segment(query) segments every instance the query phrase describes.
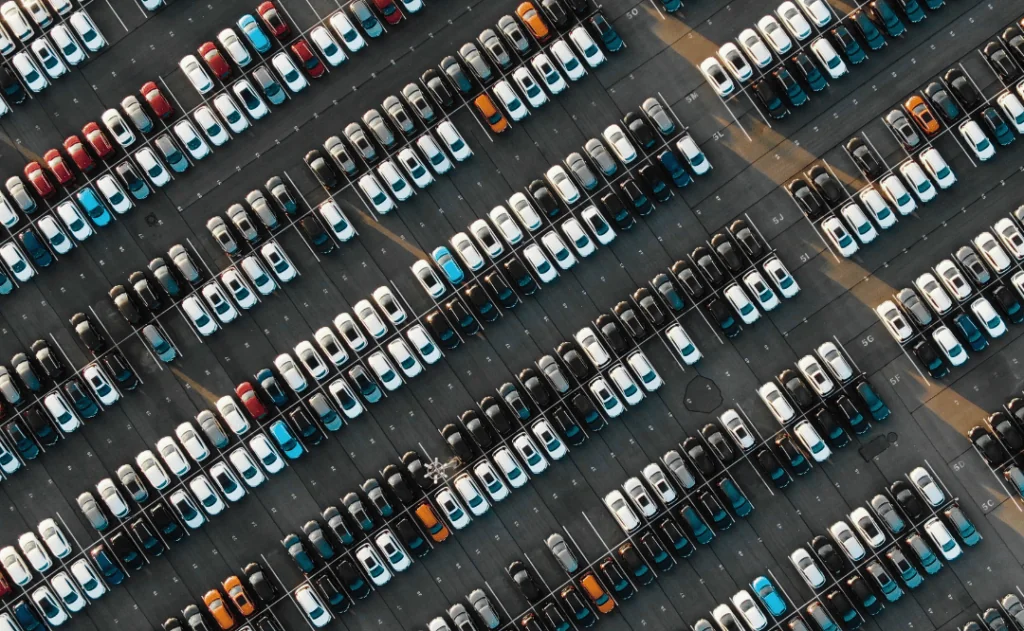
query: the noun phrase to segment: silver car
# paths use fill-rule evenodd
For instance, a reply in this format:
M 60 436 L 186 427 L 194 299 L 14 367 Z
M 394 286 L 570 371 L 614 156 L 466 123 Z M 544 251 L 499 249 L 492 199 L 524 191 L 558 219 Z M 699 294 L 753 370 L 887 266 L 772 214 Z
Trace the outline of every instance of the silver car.
M 490 629 L 494 629 L 498 627 L 500 623 L 500 619 L 489 600 L 485 592 L 481 589 L 475 589 L 467 595 L 466 599 L 483 622 L 486 627 Z
M 376 109 L 371 109 L 364 113 L 362 120 L 365 125 L 369 128 L 379 143 L 386 148 L 391 147 L 395 142 L 394 134 L 388 126 L 384 119 Z
M 470 69 L 477 79 L 483 82 L 487 82 L 491 80 L 493 76 L 493 70 L 479 50 L 473 43 L 466 43 L 459 50 L 459 55 L 463 61 Z
M 253 190 L 247 194 L 245 199 L 253 213 L 257 216 L 266 229 L 271 231 L 278 227 L 279 221 L 263 192 L 259 190 Z
M 407 136 L 414 132 L 415 126 L 413 121 L 406 111 L 402 103 L 397 97 L 390 95 L 383 100 L 382 105 L 385 112 L 401 133 Z
M 917 293 L 913 289 L 907 288 L 900 290 L 896 297 L 900 304 L 914 319 L 921 327 L 926 326 L 931 323 L 933 317 L 931 312 L 927 306 L 923 303 Z
M 76 499 L 82 513 L 93 527 L 98 531 L 105 530 L 108 526 L 108 521 L 94 497 L 90 492 L 84 492 Z
M 598 180 L 589 165 L 579 152 L 574 152 L 568 155 L 565 161 L 567 167 L 584 188 L 590 190 L 594 189 L 598 185 Z
M 696 480 L 692 473 L 679 453 L 675 450 L 670 450 L 663 455 L 662 460 L 665 466 L 680 485 L 685 489 L 691 489 L 696 484 Z
M 617 170 L 617 163 L 611 154 L 600 140 L 595 138 L 587 141 L 584 148 L 593 163 L 607 176 L 613 175 Z
M 429 124 L 436 116 L 435 110 L 428 96 L 425 95 L 417 84 L 413 83 L 409 83 L 401 91 L 402 95 L 406 102 L 416 113 L 425 124 Z
M 559 533 L 555 533 L 546 538 L 545 543 L 549 550 L 559 564 L 567 573 L 571 574 L 578 569 L 578 562 L 576 558 L 563 537 Z
M 36 203 L 22 181 L 18 176 L 12 176 L 6 182 L 6 188 L 8 193 L 18 207 L 22 212 L 29 213 L 33 212 L 36 208 Z
M 259 240 L 259 234 L 248 213 L 241 204 L 235 203 L 230 206 L 226 211 L 226 215 L 237 231 L 249 242 L 254 243 Z
M 227 436 L 214 413 L 209 410 L 202 410 L 196 416 L 196 420 L 204 434 L 213 446 L 217 448 L 222 448 L 227 445 L 229 441 Z
M 362 156 L 368 162 L 376 161 L 377 157 L 375 148 L 360 125 L 357 123 L 351 123 L 342 130 L 348 141 Z
M 265 66 L 261 65 L 254 70 L 252 74 L 253 78 L 259 86 L 267 100 L 276 105 L 280 105 L 285 101 L 287 97 L 285 92 L 281 85 L 274 76 Z
M 172 262 L 184 278 L 191 283 L 197 283 L 201 278 L 198 268 L 194 264 L 185 247 L 180 244 L 174 244 L 168 251 L 168 255 Z
M 330 137 L 324 141 L 323 147 L 340 169 L 350 176 L 356 173 L 358 169 L 355 163 L 349 154 L 348 150 L 341 139 L 336 135 Z
M 220 216 L 214 216 L 207 221 L 206 226 L 211 235 L 225 253 L 230 255 L 238 252 L 238 245 L 226 223 Z M 181 248 L 181 252 L 177 254 L 169 253 L 179 271 L 189 280 L 193 280 L 186 269 L 193 271 L 198 279 L 198 274 L 183 247 L 178 245 L 171 249 Z
M 531 47 L 530 41 L 526 37 L 516 20 L 508 15 L 504 15 L 499 20 L 497 24 L 502 33 L 513 48 L 517 49 L 521 53 L 525 53 L 529 51 Z
M 565 377 L 555 359 L 550 355 L 545 355 L 539 359 L 536 363 L 538 367 L 544 375 L 552 387 L 559 393 L 564 393 L 568 391 L 571 386 Z
M 133 95 L 129 95 L 121 101 L 121 108 L 139 131 L 143 133 L 147 133 L 152 129 L 153 125 L 152 121 L 137 98 Z
M 481 32 L 477 39 L 481 46 L 493 62 L 503 69 L 507 69 L 511 67 L 511 59 L 502 42 L 493 29 L 488 28 Z

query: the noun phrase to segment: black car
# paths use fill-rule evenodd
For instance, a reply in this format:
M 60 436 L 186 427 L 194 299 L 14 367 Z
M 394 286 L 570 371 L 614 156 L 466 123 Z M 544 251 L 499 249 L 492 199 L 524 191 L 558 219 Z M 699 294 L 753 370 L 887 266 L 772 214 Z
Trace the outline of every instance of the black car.
M 332 189 L 338 186 L 339 180 L 339 175 L 331 161 L 326 158 L 320 150 L 314 149 L 306 153 L 304 157 L 304 162 L 321 185 L 328 189 Z
M 569 612 L 571 618 L 575 620 L 578 627 L 589 627 L 593 625 L 595 621 L 595 616 L 586 603 L 574 585 L 571 583 L 562 588 L 558 593 L 560 599 L 564 608 Z
M 315 446 L 320 444 L 325 438 L 324 434 L 306 410 L 300 407 L 293 410 L 288 414 L 288 418 L 292 421 L 301 441 L 308 446 Z
M 1024 38 L 1018 28 L 1011 26 L 1004 30 L 1001 36 L 1003 43 L 1008 50 L 1015 56 L 1019 63 L 1024 63 Z
M 619 557 L 628 570 L 633 576 L 633 580 L 642 585 L 647 585 L 656 578 L 651 571 L 649 566 L 645 559 L 639 553 L 632 543 L 628 542 L 619 546 L 617 550 Z
M 1013 397 L 1006 403 L 1006 408 L 1017 422 L 1024 424 L 1024 399 L 1017 397 Z
M 573 413 L 583 422 L 587 425 L 588 430 L 593 431 L 600 431 L 603 426 L 601 423 L 602 419 L 593 401 L 583 392 L 579 392 L 575 394 L 570 402 Z
M 757 98 L 761 105 L 772 119 L 781 120 L 787 116 L 789 112 L 782 100 L 779 92 L 773 84 L 773 80 L 769 77 L 764 78 L 756 81 L 751 85 L 751 90 Z
M 952 123 L 959 119 L 962 113 L 959 106 L 941 82 L 934 81 L 925 86 L 924 93 L 940 115 L 948 123 Z
M 46 447 L 53 446 L 59 441 L 60 437 L 55 430 L 48 417 L 38 405 L 34 405 L 22 411 L 22 417 L 28 427 L 39 443 Z
M 812 91 L 817 92 L 823 90 L 827 85 L 827 83 L 822 75 L 820 70 L 814 62 L 806 53 L 800 52 L 795 55 L 790 59 L 791 67 L 795 73 Z
M 665 546 L 652 531 L 647 531 L 640 535 L 638 543 L 639 549 L 643 551 L 644 556 L 651 561 L 654 566 L 658 571 L 663 573 L 669 571 L 676 564 L 665 548 Z
M 718 471 L 718 465 L 714 458 L 706 450 L 702 441 L 695 437 L 689 437 L 683 441 L 682 446 L 686 454 L 694 465 L 705 478 L 709 478 Z
M 1001 78 L 1005 83 L 1014 83 L 1019 76 L 1020 72 L 1007 51 L 1003 47 L 998 41 L 989 41 L 983 49 L 983 53 L 992 68 Z
M 852 629 L 858 627 L 859 623 L 858 619 L 859 615 L 846 595 L 839 589 L 835 589 L 828 593 L 825 599 L 826 604 L 835 619 L 843 622 L 847 627 Z
M 929 339 L 922 339 L 912 346 L 912 351 L 915 356 L 925 368 L 933 379 L 941 379 L 947 376 L 951 372 L 948 364 Z
M 778 376 L 778 380 L 795 401 L 800 408 L 806 410 L 813 406 L 816 402 L 815 397 L 803 378 L 794 369 L 784 369 Z
M 635 591 L 632 585 L 618 565 L 611 557 L 607 557 L 599 562 L 597 567 L 605 584 L 609 586 L 615 597 L 620 600 L 624 600 L 628 599 L 634 595 Z
M 811 467 L 807 457 L 796 444 L 790 435 L 784 432 L 777 437 L 775 441 L 776 446 L 785 464 L 790 471 L 796 475 L 803 475 L 810 471 Z
M 655 276 L 651 281 L 651 285 L 655 291 L 659 294 L 671 310 L 677 312 L 683 311 L 686 304 L 677 290 L 669 275 L 663 273 Z
M 1003 446 L 996 440 L 991 432 L 987 428 L 980 426 L 974 426 L 968 433 L 969 438 L 985 459 L 990 466 L 997 467 L 1006 462 L 1008 455 Z
M 67 366 L 63 358 L 51 347 L 47 341 L 40 339 L 32 343 L 31 350 L 37 363 L 42 369 L 46 377 L 55 382 L 60 381 L 67 373 Z
M 457 426 L 453 424 L 448 424 L 440 430 L 441 435 L 446 441 L 453 454 L 463 462 L 467 464 L 472 460 L 474 453 L 469 441 L 466 440 Z
M 659 534 L 667 546 L 673 551 L 675 555 L 681 558 L 688 558 L 695 550 L 695 546 L 689 539 L 684 531 L 674 519 L 670 517 L 666 517 L 657 524 L 657 529 Z
M 70 323 L 75 331 L 79 338 L 89 351 L 96 355 L 100 354 L 107 348 L 108 342 L 105 336 L 93 321 L 91 317 L 84 313 L 80 312 L 73 315 L 70 319 Z
M 727 338 L 733 338 L 739 335 L 741 330 L 730 308 L 718 298 L 712 298 L 706 305 L 706 309 L 711 318 L 717 323 Z
M 665 178 L 665 172 L 663 167 L 659 164 L 646 164 L 639 169 L 639 174 L 651 191 L 655 200 L 660 203 L 668 202 L 673 196 L 673 192 Z
M 119 388 L 130 391 L 136 389 L 140 383 L 139 379 L 127 361 L 119 351 L 115 350 L 103 356 L 101 362 L 108 375 L 113 378 Z
M 734 520 L 731 515 L 727 512 L 713 492 L 709 491 L 703 491 L 698 498 L 698 502 L 700 506 L 711 519 L 713 528 L 721 532 L 728 529 L 734 524 Z
M 847 142 L 846 147 L 847 151 L 862 173 L 870 179 L 875 179 L 881 176 L 885 169 L 882 163 L 876 158 L 875 154 L 863 140 L 859 137 L 853 137 Z
M 479 449 L 486 450 L 493 446 L 494 442 L 494 438 L 490 430 L 484 420 L 474 410 L 469 410 L 462 413 L 459 417 L 470 436 Z
M 425 320 L 432 333 L 434 338 L 438 340 L 439 344 L 447 350 L 452 350 L 458 347 L 461 342 L 452 326 L 440 311 L 435 310 L 426 316 Z
M 710 423 L 701 428 L 701 433 L 715 454 L 722 463 L 727 466 L 735 460 L 737 454 L 730 439 L 726 437 L 719 425 Z
M 569 629 L 571 626 L 565 615 L 555 602 L 548 602 L 540 609 L 540 614 L 547 623 L 547 627 L 537 623 L 533 613 L 526 615 L 520 622 L 519 627 L 526 631 L 530 631 L 533 629 L 544 631 L 548 629 Z
M 603 216 L 610 217 L 620 231 L 627 231 L 633 228 L 636 223 L 636 218 L 626 206 L 618 195 L 613 191 L 604 195 L 599 199 L 599 203 Z
M 170 509 L 164 503 L 160 502 L 148 508 L 147 512 L 151 522 L 158 530 L 164 539 L 173 542 L 178 542 L 184 537 L 185 532 L 181 525 L 177 522 Z
M 906 482 L 902 480 L 898 480 L 890 486 L 890 492 L 905 513 L 914 521 L 920 520 L 929 514 L 928 509 L 915 490 Z
M 108 294 L 115 307 L 123 318 L 131 325 L 137 325 L 141 323 L 142 319 L 142 313 L 131 296 L 127 291 L 123 285 L 117 285 L 109 290 Z
M 64 393 L 68 399 L 75 407 L 79 414 L 84 418 L 94 418 L 99 412 L 99 407 L 88 393 L 82 383 L 77 379 L 71 378 L 63 386 Z
M 704 246 L 697 246 L 690 255 L 697 266 L 704 274 L 710 284 L 715 287 L 721 286 L 725 282 L 726 277 L 710 249 Z M 685 268 L 682 269 L 683 273 L 685 273 Z
M 525 368 L 518 375 L 521 382 L 538 407 L 542 409 L 546 408 L 552 404 L 554 400 L 554 396 L 543 377 L 533 368 Z
M 691 300 L 695 302 L 702 298 L 706 292 L 706 287 L 693 267 L 689 262 L 679 260 L 672 265 L 671 270 L 682 288 L 687 293 Z M 702 245 L 698 250 L 708 251 Z M 721 272 L 715 263 L 715 269 Z M 724 283 L 724 277 L 719 281 Z M 713 257 L 710 262 L 714 263 Z M 697 261 L 696 256 L 693 260 Z
M 809 99 L 806 93 L 795 78 L 786 67 L 780 65 L 777 69 L 772 71 L 771 76 L 775 83 L 786 97 L 790 104 L 796 107 L 804 105 Z
M 619 184 L 620 189 L 629 201 L 636 213 L 641 216 L 648 216 L 653 210 L 653 204 L 634 179 L 628 177 Z
M 713 248 L 730 272 L 736 274 L 746 268 L 747 264 L 743 256 L 739 251 L 730 237 L 723 233 L 719 233 L 712 236 L 710 243 Z
M 532 571 L 522 561 L 516 560 L 511 563 L 506 570 L 509 576 L 521 593 L 529 602 L 533 603 L 542 599 L 546 593 Z
M 449 317 L 457 324 L 463 335 L 470 336 L 477 334 L 481 329 L 479 322 L 459 300 L 450 300 L 444 305 Z
M 314 579 L 315 584 L 328 608 L 334 613 L 339 615 L 348 611 L 351 606 L 351 601 L 338 586 L 333 577 L 326 573 Z
M 549 220 L 553 220 L 559 216 L 562 212 L 558 199 L 548 186 L 544 180 L 537 179 L 530 182 L 527 188 L 534 202 L 534 206 L 540 209 Z
M 139 549 L 126 532 L 122 531 L 114 534 L 108 539 L 108 543 L 111 549 L 128 570 L 137 571 L 141 570 L 145 566 L 145 561 Z
M 786 185 L 787 190 L 798 206 L 801 210 L 809 219 L 814 220 L 822 216 L 826 211 L 826 209 L 808 184 L 801 178 L 796 178 Z
M 336 244 L 334 240 L 329 234 L 316 214 L 311 213 L 300 219 L 299 226 L 312 246 L 318 253 L 326 255 L 329 254 L 335 250 Z
M 139 518 L 130 523 L 130 528 L 135 538 L 141 545 L 147 556 L 157 557 L 162 555 L 166 548 L 159 538 L 155 535 L 147 522 L 143 519 Z
M 462 290 L 462 294 L 472 307 L 477 316 L 486 322 L 493 322 L 498 319 L 501 315 L 488 295 L 479 284 L 474 283 Z
M 518 258 L 512 257 L 502 265 L 508 281 L 518 291 L 527 296 L 533 295 L 538 290 L 538 284 L 523 264 Z
M 841 185 L 823 165 L 815 165 L 808 170 L 805 175 L 812 184 L 820 197 L 829 205 L 834 207 L 844 200 L 845 196 L 844 191 Z
M 394 526 L 394 530 L 398 535 L 407 550 L 416 557 L 422 557 L 429 553 L 431 548 L 427 543 L 419 529 L 415 526 L 409 518 L 404 517 L 399 519 Z
M 827 407 L 821 407 L 814 415 L 814 424 L 818 430 L 834 448 L 842 448 L 848 445 L 850 441 L 850 437 L 838 423 Z
M 27 97 L 27 93 L 20 83 L 6 67 L 0 68 L 0 89 L 8 101 L 17 105 L 24 103 Z
M 479 407 L 490 424 L 491 428 L 501 436 L 505 436 L 514 429 L 512 418 L 508 412 L 506 407 L 494 396 L 485 396 L 479 403 Z
M 627 350 L 628 346 L 627 341 L 620 329 L 614 317 L 607 314 L 601 314 L 595 319 L 594 323 L 597 329 L 602 335 L 616 354 L 622 354 Z
M 815 554 L 832 574 L 837 577 L 843 574 L 847 566 L 846 562 L 841 553 L 837 550 L 833 541 L 824 535 L 818 535 L 812 539 L 811 546 Z
M 553 421 L 559 432 L 565 440 L 571 446 L 577 446 L 586 441 L 587 435 L 583 432 L 579 423 L 575 418 L 562 407 L 557 407 L 552 411 L 548 413 L 549 419 Z
M 624 301 L 620 301 L 611 309 L 631 338 L 635 340 L 639 341 L 646 337 L 648 333 L 646 325 L 643 319 L 634 309 L 631 303 Z
M 394 464 L 388 464 L 382 471 L 382 476 L 388 487 L 398 500 L 404 504 L 409 505 L 416 501 L 417 497 L 408 479 L 400 467 Z
M 994 286 L 991 293 L 996 303 L 1004 314 L 1012 323 L 1017 324 L 1024 322 L 1024 308 L 1021 304 L 1016 293 L 1003 285 L 999 284 Z
M 342 558 L 334 564 L 334 572 L 341 581 L 344 587 L 353 598 L 360 599 L 364 599 L 372 593 L 369 584 L 363 576 L 347 558 Z
M 497 272 L 492 272 L 485 275 L 483 281 L 502 308 L 507 309 L 512 309 L 519 305 L 519 297 L 513 290 L 503 275 Z
M 661 307 L 659 303 L 647 288 L 639 288 L 633 293 L 632 297 L 642 313 L 644 317 L 656 327 L 659 327 L 667 322 L 667 315 Z M 642 318 L 637 319 L 642 321 Z
M 846 580 L 846 586 L 850 593 L 868 614 L 873 616 L 883 612 L 883 606 L 880 600 L 866 581 L 859 575 L 855 575 Z
M 839 394 L 834 401 L 836 411 L 840 420 L 843 424 L 857 435 L 861 435 L 870 430 L 870 426 L 861 410 L 844 394 Z
M 984 99 L 971 80 L 963 71 L 958 68 L 952 68 L 945 73 L 944 79 L 949 88 L 963 105 L 964 108 L 969 112 L 973 111 L 983 103 Z
M 258 562 L 251 562 L 243 568 L 243 573 L 249 585 L 258 598 L 265 603 L 272 603 L 278 594 L 278 589 L 270 579 L 269 575 Z
M 448 109 L 454 106 L 455 102 L 452 94 L 441 77 L 440 73 L 436 70 L 432 69 L 428 69 L 421 75 L 421 83 L 433 99 L 444 108 Z
M 775 456 L 769 448 L 765 447 L 754 454 L 754 462 L 759 470 L 765 477 L 769 478 L 778 489 L 782 489 L 790 485 L 791 479 Z
M 755 260 L 759 259 L 764 252 L 764 248 L 758 236 L 743 219 L 737 219 L 730 224 L 728 229 L 730 233 L 742 250 L 750 259 Z
M 427 474 L 424 460 L 415 450 L 411 450 L 402 455 L 401 460 L 405 470 L 413 481 L 423 490 L 430 490 L 436 485 Z
M 624 125 L 630 134 L 634 139 L 644 150 L 648 150 L 655 146 L 657 142 L 657 138 L 654 131 L 650 126 L 646 119 L 638 113 L 630 111 L 626 113 L 623 119 Z

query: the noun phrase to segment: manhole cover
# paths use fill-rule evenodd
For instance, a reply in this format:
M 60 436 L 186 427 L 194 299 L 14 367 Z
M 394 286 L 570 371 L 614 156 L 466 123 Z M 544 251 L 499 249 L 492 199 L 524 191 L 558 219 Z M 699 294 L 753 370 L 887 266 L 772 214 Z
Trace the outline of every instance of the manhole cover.
M 158 217 L 153 213 L 149 213 L 151 214 L 146 215 L 145 220 L 148 226 L 156 226 L 159 222 Z
M 715 382 L 702 376 L 698 376 L 693 379 L 687 384 L 685 401 L 687 409 L 693 412 L 709 413 L 721 406 L 722 402 L 721 392 Z

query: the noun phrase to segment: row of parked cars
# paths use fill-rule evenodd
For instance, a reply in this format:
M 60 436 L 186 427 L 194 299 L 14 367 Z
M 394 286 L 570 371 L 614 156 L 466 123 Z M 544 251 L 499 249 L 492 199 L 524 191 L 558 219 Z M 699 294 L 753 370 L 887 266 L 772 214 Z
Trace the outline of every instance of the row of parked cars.
M 1008 483 L 1019 493 L 1024 492 L 1024 474 L 1019 467 L 1018 457 L 1024 448 L 1024 399 L 1013 397 L 1004 404 L 1003 408 L 988 415 L 981 424 L 974 426 L 968 431 L 967 436 L 991 468 L 997 470 L 1006 466 L 1003 474 Z
M 845 518 L 828 527 L 828 535 L 817 535 L 808 546 L 799 548 L 789 555 L 791 563 L 810 588 L 823 596 L 807 607 L 807 614 L 822 631 L 859 627 L 864 612 L 871 616 L 884 612 L 883 602 L 893 603 L 902 597 L 905 589 L 914 590 L 923 583 L 922 573 L 932 575 L 942 568 L 942 559 L 951 562 L 962 556 L 963 546 L 974 546 L 982 540 L 981 535 L 962 509 L 947 496 L 929 471 L 918 466 L 907 475 L 908 481 L 900 480 L 892 484 L 887 493 L 877 494 L 869 502 L 870 509 L 858 506 Z
M 1024 207 L 1009 217 L 1004 217 L 954 252 L 953 256 L 940 261 L 930 270 L 918 276 L 911 286 L 900 290 L 893 299 L 884 301 L 874 309 L 896 342 L 907 345 L 933 377 L 942 378 L 948 374 L 951 366 L 961 366 L 969 357 L 968 346 L 972 352 L 981 352 L 989 345 L 989 341 L 1004 335 L 1008 323 L 1021 323 L 1024 319 L 1021 301 L 1024 296 L 1024 271 L 1019 270 L 1020 261 L 1024 261 L 1024 235 L 1017 221 L 1024 218 Z
M 1007 628 L 1014 624 L 1018 626 L 1024 624 L 1024 605 L 1017 594 L 1009 593 L 998 600 L 998 607 L 988 607 L 979 615 L 986 626 L 972 619 L 960 627 L 960 631 L 982 631 L 986 628 Z M 1008 623 L 1007 619 L 1013 621 Z

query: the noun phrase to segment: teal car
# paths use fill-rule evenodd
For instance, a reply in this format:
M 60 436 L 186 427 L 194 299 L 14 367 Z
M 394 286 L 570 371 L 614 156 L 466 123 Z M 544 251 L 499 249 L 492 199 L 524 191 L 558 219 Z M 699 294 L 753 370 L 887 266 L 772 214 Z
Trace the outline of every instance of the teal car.
M 237 25 L 251 45 L 260 53 L 267 53 L 271 47 L 271 42 L 260 26 L 256 19 L 250 14 L 246 14 L 237 20 Z
M 291 430 L 283 420 L 278 420 L 270 426 L 270 434 L 288 459 L 295 459 L 299 457 L 303 454 L 303 448 Z
M 760 601 L 769 611 L 774 617 L 778 617 L 786 612 L 787 608 L 786 602 L 782 598 L 769 578 L 765 576 L 759 576 L 751 583 L 751 587 Z
M 110 223 L 112 217 L 110 213 L 91 187 L 85 187 L 77 192 L 75 196 L 81 208 L 97 227 L 103 227 Z
M 891 411 L 877 394 L 868 382 L 864 381 L 856 386 L 856 391 L 859 396 L 868 409 L 875 421 L 882 421 L 889 417 Z
M 432 251 L 431 255 L 433 260 L 445 275 L 448 281 L 455 287 L 465 280 L 465 274 L 447 247 L 441 246 Z

